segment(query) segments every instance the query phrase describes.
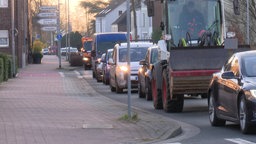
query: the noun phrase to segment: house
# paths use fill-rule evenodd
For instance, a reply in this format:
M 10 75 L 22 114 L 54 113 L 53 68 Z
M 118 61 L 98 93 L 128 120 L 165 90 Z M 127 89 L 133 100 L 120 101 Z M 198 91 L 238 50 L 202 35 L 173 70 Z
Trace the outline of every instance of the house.
M 135 3 L 136 16 L 137 26 L 137 39 L 143 40 L 144 39 L 151 39 L 152 32 L 153 28 L 152 21 L 152 17 L 150 17 L 148 16 L 147 7 L 145 0 L 137 0 Z M 134 17 L 132 10 L 131 12 L 131 29 L 132 37 L 135 37 Z
M 30 19 L 29 14 L 30 0 L 13 0 L 14 2 L 14 7 L 12 7 L 12 0 L 0 0 L 0 52 L 7 53 L 7 54 L 12 55 L 13 53 L 12 49 L 16 50 L 14 51 L 17 58 L 17 62 L 19 67 L 24 67 L 28 62 L 28 51 L 30 40 L 31 24 L 29 20 Z M 12 10 L 14 10 L 14 19 L 12 22 Z M 15 36 L 12 36 L 12 29 L 14 32 Z M 14 29 L 13 29 L 12 28 L 12 24 L 14 24 Z M 14 39 L 11 38 L 14 37 Z
M 112 25 L 126 10 L 126 0 L 115 0 L 107 7 L 95 16 L 96 18 L 96 29 L 95 27 L 96 33 L 107 32 L 112 32 L 116 30 L 112 30 Z

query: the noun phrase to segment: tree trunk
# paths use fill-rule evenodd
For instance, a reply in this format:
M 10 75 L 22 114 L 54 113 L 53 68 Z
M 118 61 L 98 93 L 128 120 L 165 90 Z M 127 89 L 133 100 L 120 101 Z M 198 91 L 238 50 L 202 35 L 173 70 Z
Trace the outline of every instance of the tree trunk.
M 139 39 L 137 37 L 138 34 L 137 33 L 137 22 L 136 15 L 135 4 L 135 0 L 131 0 L 132 4 L 133 20 L 134 18 L 133 22 L 134 28 L 134 40 L 135 40 Z

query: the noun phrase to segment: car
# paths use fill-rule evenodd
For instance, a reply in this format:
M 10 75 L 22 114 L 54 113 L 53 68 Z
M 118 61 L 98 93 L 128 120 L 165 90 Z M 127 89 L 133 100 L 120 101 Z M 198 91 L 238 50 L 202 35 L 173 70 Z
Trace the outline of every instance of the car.
M 130 68 L 128 68 L 127 61 L 127 43 L 124 43 L 116 44 L 113 50 L 113 54 L 112 58 L 109 59 L 109 64 L 111 65 L 110 72 L 110 85 L 111 91 L 115 91 L 118 93 L 122 93 L 123 89 L 127 89 L 128 85 L 127 80 L 128 69 L 130 69 L 131 88 L 138 88 L 138 71 L 140 67 L 139 62 L 140 60 L 144 59 L 148 48 L 152 46 L 154 44 L 150 42 L 131 42 L 130 45 Z
M 43 50 L 43 54 L 46 55 L 50 54 L 49 53 L 49 49 L 48 48 L 44 48 Z
M 152 100 L 152 96 L 151 83 L 151 72 L 153 64 L 158 61 L 158 46 L 153 46 L 149 48 L 148 48 L 145 59 L 141 60 L 139 64 L 142 65 L 138 72 L 138 93 L 140 98 L 146 98 L 146 100 Z
M 103 75 L 102 77 L 103 71 L 103 64 L 105 60 L 106 54 L 107 53 L 103 53 L 100 59 L 97 60 L 100 62 L 98 62 L 96 70 L 96 78 L 97 82 L 101 82 L 102 80 Z
M 243 52 L 239 52 L 235 53 L 229 58 L 220 71 L 213 74 L 209 87 L 208 100 L 209 120 L 212 126 L 224 126 L 227 120 L 228 121 L 239 123 L 241 132 L 245 134 L 252 132 L 252 130 L 256 128 L 256 51 L 247 51 Z
M 103 83 L 107 85 L 109 84 L 109 78 L 110 76 L 109 77 L 110 70 L 110 66 L 108 62 L 110 57 L 111 58 L 112 58 L 113 50 L 114 49 L 110 49 L 106 52 L 106 56 L 103 64 Z

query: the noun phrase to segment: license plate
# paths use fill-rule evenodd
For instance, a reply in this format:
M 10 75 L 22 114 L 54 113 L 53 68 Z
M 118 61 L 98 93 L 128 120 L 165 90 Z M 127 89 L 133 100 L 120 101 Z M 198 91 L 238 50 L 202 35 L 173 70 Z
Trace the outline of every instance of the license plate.
M 137 82 L 138 78 L 137 76 L 131 76 L 130 79 L 132 80 L 136 80 Z

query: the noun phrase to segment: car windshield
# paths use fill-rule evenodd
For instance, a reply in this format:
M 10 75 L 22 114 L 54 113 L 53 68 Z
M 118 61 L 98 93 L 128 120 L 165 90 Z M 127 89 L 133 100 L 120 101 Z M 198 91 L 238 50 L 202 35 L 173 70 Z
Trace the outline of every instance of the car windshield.
M 133 62 L 138 62 L 143 59 L 144 59 L 147 51 L 148 47 L 143 47 L 137 48 L 139 47 L 133 47 L 135 48 L 130 48 L 130 61 Z M 127 62 L 127 48 L 123 48 L 119 50 L 119 61 L 122 62 Z
M 252 57 L 247 57 L 243 58 L 243 62 L 244 74 L 249 77 L 256 77 L 256 57 L 254 56 L 250 56 Z M 243 70 L 242 71 L 243 73 Z
M 220 29 L 221 21 L 221 10 L 220 3 L 216 0 L 197 0 L 196 2 L 193 0 L 177 0 L 173 1 L 168 1 L 167 9 L 168 13 L 167 30 L 170 35 L 172 35 L 172 45 L 177 46 L 182 39 L 189 39 L 194 41 L 198 41 L 199 38 L 203 36 L 204 32 L 208 31 L 212 33 L 212 35 L 215 34 L 216 38 L 219 38 L 221 33 L 221 27 Z

